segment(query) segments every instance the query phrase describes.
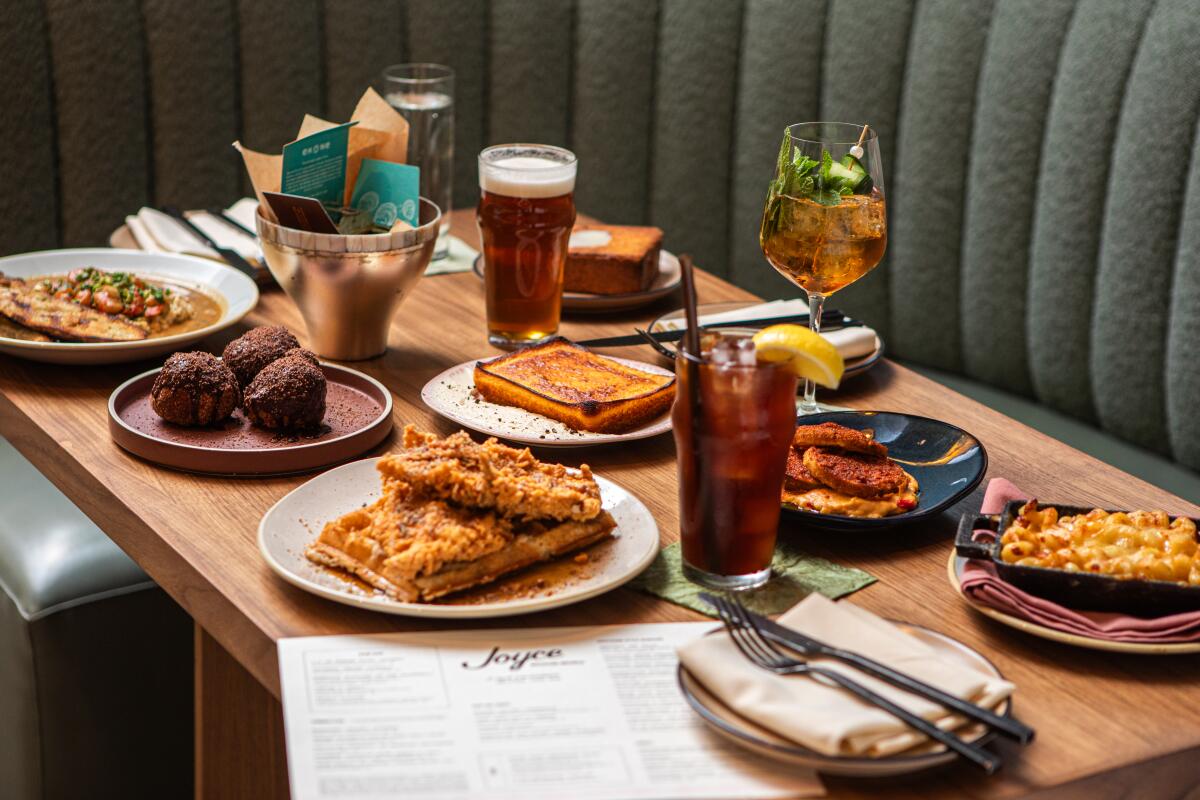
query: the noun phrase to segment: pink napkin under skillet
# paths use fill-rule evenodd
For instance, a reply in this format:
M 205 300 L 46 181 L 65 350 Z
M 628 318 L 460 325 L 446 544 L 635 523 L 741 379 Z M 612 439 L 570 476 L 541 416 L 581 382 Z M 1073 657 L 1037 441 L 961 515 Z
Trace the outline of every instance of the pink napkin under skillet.
M 972 601 L 989 606 L 1010 615 L 1057 630 L 1090 638 L 1122 642 L 1164 644 L 1200 641 L 1200 610 L 1147 619 L 1117 613 L 1071 610 L 1048 600 L 1031 595 L 1000 579 L 992 563 L 978 560 L 967 560 L 960 578 L 961 590 Z M 989 481 L 981 509 L 981 514 L 999 514 L 1008 501 L 1029 499 L 1014 485 L 1001 477 Z M 975 540 L 986 540 L 994 535 L 990 530 L 976 530 Z

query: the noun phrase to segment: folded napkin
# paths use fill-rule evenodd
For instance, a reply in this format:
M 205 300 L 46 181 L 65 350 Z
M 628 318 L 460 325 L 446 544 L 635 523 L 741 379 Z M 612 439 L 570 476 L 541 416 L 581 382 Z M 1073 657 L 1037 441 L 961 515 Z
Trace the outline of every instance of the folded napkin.
M 711 692 L 737 712 L 776 733 L 810 749 L 829 756 L 887 757 L 929 741 L 894 717 L 842 689 L 825 685 L 805 675 L 779 676 L 753 665 L 740 653 L 725 632 L 692 641 L 677 651 L 682 664 Z M 946 657 L 933 648 L 865 610 L 847 602 L 835 602 L 814 593 L 779 618 L 779 622 L 831 645 L 853 650 L 961 698 L 991 708 L 1014 691 L 1013 684 Z M 971 722 L 939 705 L 896 688 L 835 661 L 813 658 L 810 663 L 838 671 L 946 730 L 961 728 Z
M 808 305 L 804 299 L 792 299 L 790 300 L 776 300 L 731 311 L 700 315 L 699 322 L 702 326 L 729 323 L 741 320 L 808 314 Z M 835 346 L 844 359 L 851 359 L 869 355 L 876 350 L 876 332 L 868 327 L 852 327 L 822 333 L 822 336 Z M 682 319 L 660 322 L 661 327 L 668 330 L 682 329 L 686 324 Z
M 425 276 L 466 272 L 472 270 L 474 262 L 479 255 L 478 251 L 461 239 L 452 235 L 447 235 L 448 249 L 446 257 L 439 260 L 431 261 L 425 272 Z
M 1200 611 L 1185 612 L 1147 619 L 1119 613 L 1091 611 L 1076 611 L 1028 593 L 999 578 L 993 563 L 977 560 L 967 560 L 960 578 L 961 592 L 971 600 L 1025 620 L 1057 630 L 1090 638 L 1122 642 L 1158 644 L 1200 641 Z M 1016 486 L 1003 478 L 994 478 L 987 486 L 981 510 L 982 514 L 1000 514 L 1008 501 L 1029 499 Z M 975 540 L 988 540 L 994 536 L 992 531 L 980 530 L 975 532 Z
M 170 216 L 153 208 L 144 207 L 135 215 L 126 217 L 126 224 L 142 250 L 157 252 L 183 253 L 220 260 L 220 255 Z M 194 211 L 187 214 L 188 219 L 220 246 L 234 251 L 247 260 L 261 263 L 263 256 L 257 240 L 205 211 Z M 258 203 L 255 198 L 243 198 L 226 210 L 228 214 L 251 230 L 255 230 L 255 215 Z

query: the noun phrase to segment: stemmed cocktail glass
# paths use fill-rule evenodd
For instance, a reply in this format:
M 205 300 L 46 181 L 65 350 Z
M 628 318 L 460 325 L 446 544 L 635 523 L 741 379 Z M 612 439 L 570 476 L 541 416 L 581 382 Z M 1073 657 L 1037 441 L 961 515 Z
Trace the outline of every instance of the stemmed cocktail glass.
M 861 124 L 814 122 L 789 125 L 780 148 L 775 177 L 769 190 L 760 230 L 760 245 L 768 261 L 779 272 L 808 293 L 811 330 L 819 332 L 824 298 L 861 277 L 878 265 L 886 249 L 887 230 L 882 168 L 876 132 Z M 815 383 L 806 379 L 802 412 L 816 412 Z

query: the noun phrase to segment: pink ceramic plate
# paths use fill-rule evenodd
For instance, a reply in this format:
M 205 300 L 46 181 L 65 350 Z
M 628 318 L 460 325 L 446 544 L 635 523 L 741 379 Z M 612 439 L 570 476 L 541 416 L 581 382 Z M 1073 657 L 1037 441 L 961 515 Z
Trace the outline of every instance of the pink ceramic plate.
M 162 420 L 150 406 L 150 391 L 159 368 L 137 375 L 119 386 L 109 398 L 109 430 L 115 442 L 130 453 L 161 465 L 190 472 L 227 475 L 262 475 L 306 472 L 348 460 L 375 447 L 387 437 L 393 427 L 391 394 L 380 382 L 358 371 L 322 362 L 328 386 L 327 407 L 322 427 L 318 431 L 289 434 L 268 431 L 249 424 L 240 410 L 222 425 L 203 427 L 179 426 Z

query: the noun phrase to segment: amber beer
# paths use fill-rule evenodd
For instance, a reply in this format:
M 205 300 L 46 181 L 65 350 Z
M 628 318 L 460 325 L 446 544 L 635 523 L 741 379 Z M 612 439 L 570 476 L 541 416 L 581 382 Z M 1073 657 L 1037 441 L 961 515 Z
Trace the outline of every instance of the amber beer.
M 536 342 L 556 333 L 559 325 L 564 267 L 570 235 L 576 215 L 573 197 L 577 160 L 572 152 L 552 146 L 519 144 L 488 147 L 479 156 L 481 197 L 476 213 L 483 249 L 489 342 L 505 349 Z
M 795 426 L 796 375 L 784 365 L 757 363 L 750 337 L 722 336 L 707 347 L 701 360 L 685 354 L 682 345 L 676 360 L 677 388 L 672 414 L 679 476 L 680 528 L 684 576 L 710 588 L 736 590 L 760 585 L 769 579 L 781 506 L 780 492 Z M 694 409 L 690 399 L 692 381 L 697 382 L 699 401 Z

